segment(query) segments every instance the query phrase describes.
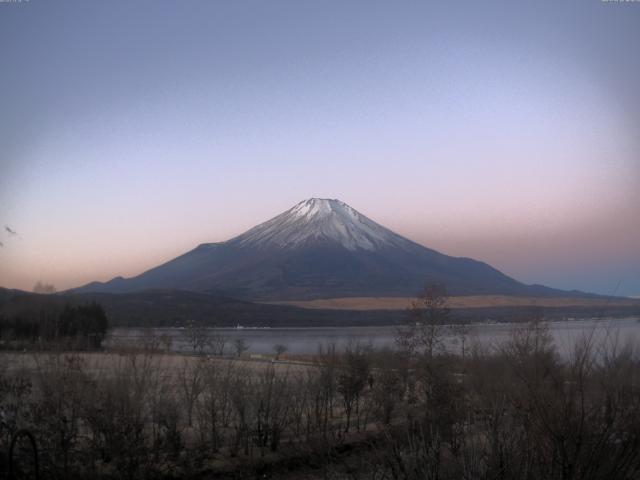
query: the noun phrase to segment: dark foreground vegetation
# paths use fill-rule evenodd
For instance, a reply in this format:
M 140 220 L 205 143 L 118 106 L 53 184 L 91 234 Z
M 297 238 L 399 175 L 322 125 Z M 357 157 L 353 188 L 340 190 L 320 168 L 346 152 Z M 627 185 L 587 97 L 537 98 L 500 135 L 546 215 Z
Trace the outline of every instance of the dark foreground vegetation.
M 304 362 L 286 361 L 280 348 L 278 362 L 257 362 L 192 355 L 180 356 L 150 351 L 111 353 L 56 352 L 25 354 L 6 353 L 1 357 L 0 382 L 0 471 L 6 472 L 10 439 L 20 430 L 31 432 L 37 443 L 40 478 L 103 478 L 144 479 L 159 478 L 400 479 L 640 479 L 640 357 L 633 346 L 616 341 L 615 335 L 588 335 L 577 342 L 569 357 L 560 357 L 544 324 L 536 320 L 518 330 L 504 343 L 488 349 L 468 342 L 465 327 L 454 327 L 459 341 L 457 354 L 443 352 L 442 343 L 448 311 L 437 295 L 426 295 L 414 309 L 415 317 L 398 331 L 397 348 L 378 352 L 363 344 L 351 344 L 342 354 L 330 346 L 319 349 L 318 354 Z M 13 455 L 16 478 L 32 478 L 35 459 L 26 435 L 17 440 Z

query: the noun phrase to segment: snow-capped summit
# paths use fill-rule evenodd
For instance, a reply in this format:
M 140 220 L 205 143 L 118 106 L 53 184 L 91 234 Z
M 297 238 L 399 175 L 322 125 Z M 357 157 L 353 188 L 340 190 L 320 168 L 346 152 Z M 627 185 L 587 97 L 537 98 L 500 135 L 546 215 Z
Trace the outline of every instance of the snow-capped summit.
M 385 247 L 404 246 L 408 241 L 371 220 L 340 200 L 330 199 L 312 198 L 301 202 L 285 212 L 233 239 L 228 242 L 241 246 L 259 248 L 290 248 L 312 244 L 331 244 L 340 245 L 349 250 L 360 250 L 374 251 Z

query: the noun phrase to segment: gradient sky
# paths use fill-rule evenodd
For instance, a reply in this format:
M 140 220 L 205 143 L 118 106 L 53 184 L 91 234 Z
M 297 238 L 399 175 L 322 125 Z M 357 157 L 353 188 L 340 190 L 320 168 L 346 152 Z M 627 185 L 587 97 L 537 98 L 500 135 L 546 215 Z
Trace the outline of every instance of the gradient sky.
M 481 259 L 522 281 L 610 294 L 620 281 L 619 294 L 640 294 L 640 2 L 566 1 L 443 2 L 305 1 L 70 1 L 34 0 L 0 4 L 0 227 L 8 226 L 17 233 L 0 232 L 0 286 L 29 289 L 39 280 L 62 289 L 119 275 L 131 276 L 205 242 L 223 241 L 309 197 L 339 198 L 379 223 L 442 253 Z

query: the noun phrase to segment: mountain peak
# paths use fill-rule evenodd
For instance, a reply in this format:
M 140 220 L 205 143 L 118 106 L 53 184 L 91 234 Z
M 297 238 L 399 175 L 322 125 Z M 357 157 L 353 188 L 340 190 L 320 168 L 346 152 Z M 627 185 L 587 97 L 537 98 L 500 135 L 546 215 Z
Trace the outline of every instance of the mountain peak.
M 233 244 L 258 248 L 288 248 L 314 244 L 339 245 L 348 250 L 378 250 L 386 246 L 398 246 L 408 241 L 369 219 L 342 201 L 335 199 L 311 198 L 298 203 L 290 209 L 266 222 L 229 241 Z
M 345 203 L 336 199 L 311 198 L 302 201 L 290 209 L 291 215 L 299 217 L 313 218 L 316 217 L 324 217 L 335 213 L 346 212 L 353 216 L 357 215 L 357 212 Z

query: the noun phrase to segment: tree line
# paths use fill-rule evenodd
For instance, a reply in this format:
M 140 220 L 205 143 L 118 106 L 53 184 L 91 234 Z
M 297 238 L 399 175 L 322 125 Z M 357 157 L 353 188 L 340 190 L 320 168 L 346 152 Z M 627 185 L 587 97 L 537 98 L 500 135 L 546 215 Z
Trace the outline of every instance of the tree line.
M 37 311 L 19 312 L 9 316 L 8 315 L 0 316 L 0 339 L 5 348 L 19 347 L 21 348 L 37 342 L 74 344 L 78 347 L 93 349 L 100 348 L 102 342 L 106 335 L 109 323 L 103 307 L 97 303 L 92 302 L 85 305 L 72 306 L 67 304 L 61 310 L 51 309 L 45 309 Z

